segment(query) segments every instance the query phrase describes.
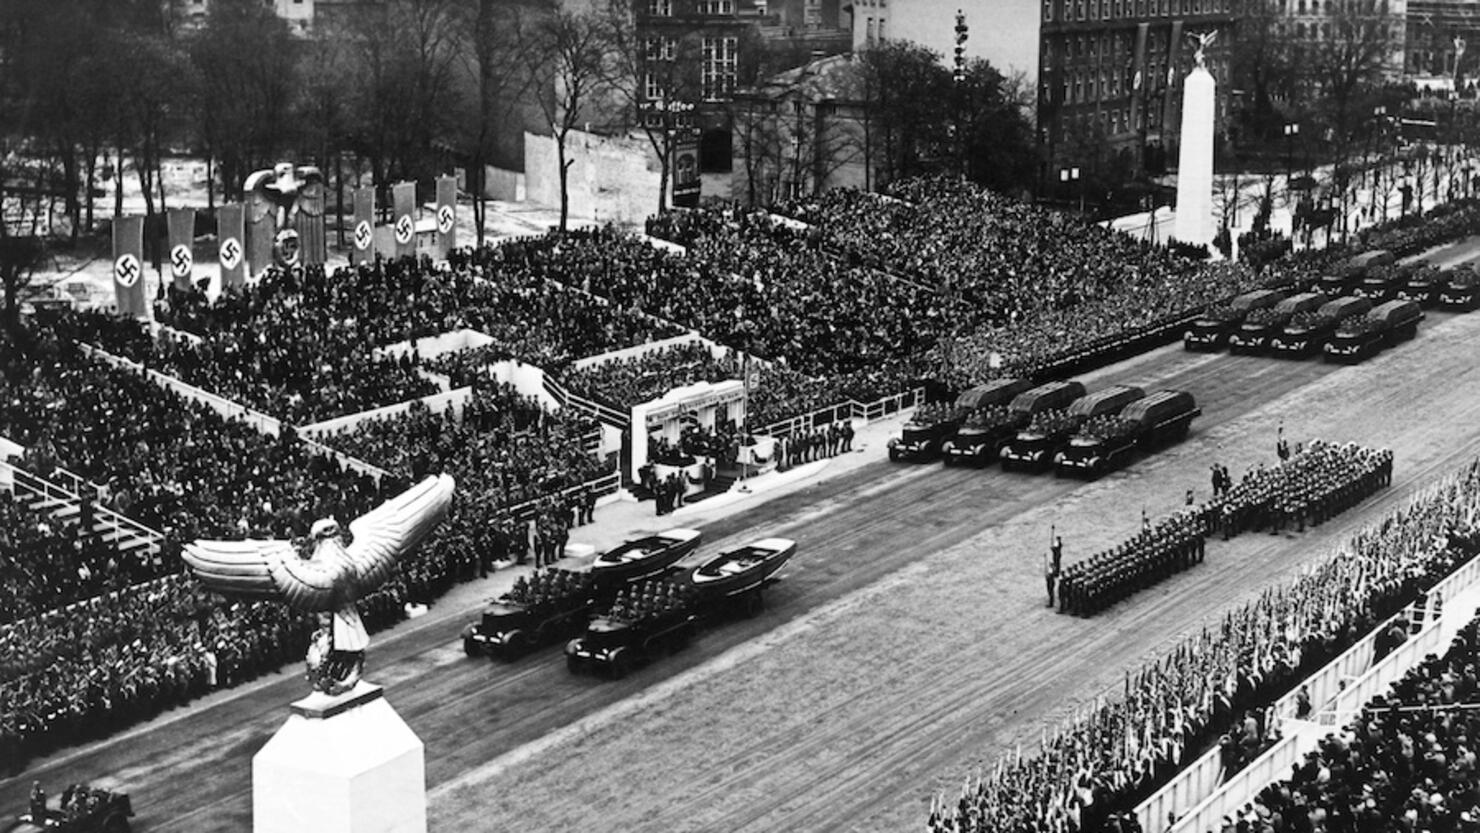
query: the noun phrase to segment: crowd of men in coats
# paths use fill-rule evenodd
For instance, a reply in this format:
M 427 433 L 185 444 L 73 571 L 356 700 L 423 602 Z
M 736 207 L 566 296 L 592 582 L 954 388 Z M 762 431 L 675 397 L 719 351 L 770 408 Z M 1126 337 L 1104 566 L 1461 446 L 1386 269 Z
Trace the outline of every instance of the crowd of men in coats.
M 1249 803 L 1223 819 L 1220 833 L 1276 833 L 1280 831 L 1423 831 L 1453 833 L 1480 832 L 1480 710 L 1473 707 L 1480 690 L 1480 619 L 1466 624 L 1443 656 L 1429 655 L 1386 692 L 1373 699 L 1341 729 L 1328 734 L 1293 768 L 1290 776 L 1267 786 Z
M 1317 567 L 1179 642 L 1170 652 L 1125 676 L 1123 692 L 1109 692 L 1075 713 L 1064 725 L 1046 732 L 1039 748 L 1000 758 L 994 766 L 971 773 L 959 795 L 936 797 L 926 824 L 931 833 L 1079 833 L 1128 828 L 1135 807 L 1226 732 L 1237 732 L 1254 710 L 1264 709 L 1480 551 L 1480 463 L 1478 459 L 1360 533 Z M 1284 831 L 1327 829 L 1302 827 L 1292 815 Z

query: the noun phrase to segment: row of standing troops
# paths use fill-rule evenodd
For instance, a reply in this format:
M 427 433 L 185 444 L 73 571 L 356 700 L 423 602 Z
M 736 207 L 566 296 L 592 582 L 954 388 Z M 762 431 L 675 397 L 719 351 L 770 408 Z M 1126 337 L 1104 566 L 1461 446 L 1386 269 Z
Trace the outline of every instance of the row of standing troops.
M 1120 600 L 1149 587 L 1204 560 L 1205 538 L 1198 520 L 1189 513 L 1179 513 L 1153 526 L 1147 523 L 1140 534 L 1107 550 L 1062 569 L 1062 539 L 1055 538 L 1046 570 L 1050 608 L 1054 605 L 1056 589 L 1059 611 L 1081 615 L 1092 615 Z

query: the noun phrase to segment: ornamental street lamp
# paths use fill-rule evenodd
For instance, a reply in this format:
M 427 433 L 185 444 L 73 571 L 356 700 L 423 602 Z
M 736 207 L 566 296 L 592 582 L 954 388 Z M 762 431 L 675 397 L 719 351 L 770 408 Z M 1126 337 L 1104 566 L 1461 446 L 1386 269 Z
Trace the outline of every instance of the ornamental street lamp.
M 1060 182 L 1066 184 L 1072 182 L 1081 182 L 1081 171 L 1079 167 L 1060 169 Z M 1084 214 L 1084 193 L 1082 183 L 1079 192 L 1079 213 Z
M 1293 167 L 1292 158 L 1293 138 L 1299 134 L 1300 127 L 1298 123 L 1286 123 L 1283 127 L 1283 132 L 1286 142 L 1287 193 L 1291 190 L 1292 173 Z

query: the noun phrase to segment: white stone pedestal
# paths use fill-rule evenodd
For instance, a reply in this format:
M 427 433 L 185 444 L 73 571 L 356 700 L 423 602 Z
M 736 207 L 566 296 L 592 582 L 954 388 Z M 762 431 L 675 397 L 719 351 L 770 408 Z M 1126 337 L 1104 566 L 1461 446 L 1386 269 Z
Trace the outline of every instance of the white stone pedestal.
M 1205 68 L 1197 67 L 1185 78 L 1180 139 L 1176 208 L 1173 236 L 1184 243 L 1206 245 L 1212 242 L 1214 236 L 1213 199 L 1213 149 L 1216 109 L 1216 82 Z
M 258 833 L 427 833 L 424 752 L 423 744 L 384 698 L 381 687 L 361 682 L 352 691 L 335 697 L 316 693 L 292 704 L 292 716 L 253 759 L 253 829 Z

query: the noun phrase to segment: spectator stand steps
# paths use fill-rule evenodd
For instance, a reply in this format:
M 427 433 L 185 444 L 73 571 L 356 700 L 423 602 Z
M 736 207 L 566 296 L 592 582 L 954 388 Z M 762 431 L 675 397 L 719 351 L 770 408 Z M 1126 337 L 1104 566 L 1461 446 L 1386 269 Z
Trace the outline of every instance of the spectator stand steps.
M 63 469 L 57 469 L 53 476 L 59 483 L 40 477 L 11 463 L 0 460 L 0 486 L 9 485 L 15 497 L 35 513 L 69 521 L 80 518 L 84 511 L 82 507 L 83 495 L 96 496 L 98 487 Z M 91 532 L 102 542 L 114 548 L 122 558 L 151 562 L 161 557 L 163 537 L 160 533 L 114 511 L 95 504 L 90 510 L 92 515 Z

